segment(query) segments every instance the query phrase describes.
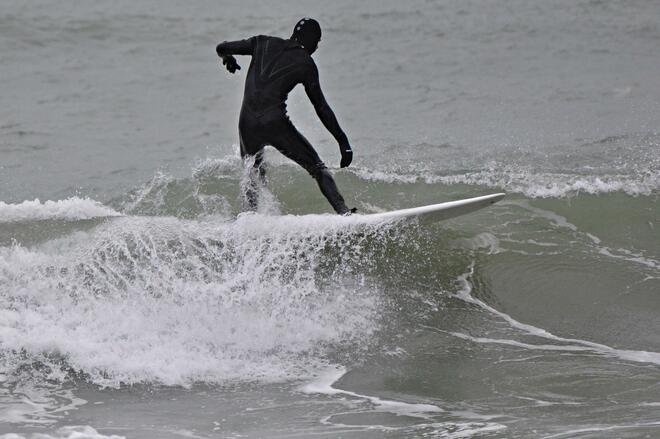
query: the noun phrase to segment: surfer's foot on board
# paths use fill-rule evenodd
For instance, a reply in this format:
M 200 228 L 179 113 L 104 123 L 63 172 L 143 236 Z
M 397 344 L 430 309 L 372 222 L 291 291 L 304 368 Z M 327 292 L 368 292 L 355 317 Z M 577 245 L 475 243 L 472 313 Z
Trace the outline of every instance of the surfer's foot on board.
M 341 212 L 340 215 L 345 216 L 349 216 L 357 212 L 357 208 L 355 207 L 354 207 L 344 212 Z

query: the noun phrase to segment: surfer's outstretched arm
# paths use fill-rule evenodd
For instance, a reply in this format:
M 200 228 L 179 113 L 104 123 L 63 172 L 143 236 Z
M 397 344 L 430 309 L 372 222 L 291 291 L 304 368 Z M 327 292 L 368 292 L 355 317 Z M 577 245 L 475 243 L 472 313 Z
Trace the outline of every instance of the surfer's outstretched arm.
M 216 52 L 223 62 L 229 72 L 234 73 L 241 68 L 237 62 L 233 55 L 252 55 L 253 51 L 253 38 L 235 41 L 226 41 L 221 43 L 216 46 Z
M 342 156 L 341 163 L 341 167 L 348 167 L 352 160 L 352 149 L 346 135 L 340 127 L 335 115 L 326 100 L 321 89 L 317 67 L 313 64 L 303 83 L 306 93 L 313 105 L 318 116 L 323 124 L 338 142 Z

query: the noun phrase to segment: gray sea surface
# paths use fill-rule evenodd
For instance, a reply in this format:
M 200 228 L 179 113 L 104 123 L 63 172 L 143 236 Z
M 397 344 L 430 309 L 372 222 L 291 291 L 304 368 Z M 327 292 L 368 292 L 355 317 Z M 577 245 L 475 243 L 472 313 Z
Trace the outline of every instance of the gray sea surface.
M 1 0 L 0 15 L 0 439 L 169 438 L 660 438 L 660 8 L 658 0 L 322 1 L 242 2 Z M 264 34 L 288 37 L 295 22 L 306 15 L 320 20 L 324 36 L 315 57 L 325 94 L 356 153 L 352 167 L 339 170 L 339 148 L 318 120 L 302 88 L 292 91 L 288 107 L 291 120 L 312 143 L 335 176 L 348 204 L 367 214 L 506 191 L 506 199 L 485 210 L 437 224 L 366 225 L 336 217 L 309 175 L 271 148 L 267 150 L 268 178 L 257 213 L 245 213 L 240 191 L 247 173 L 238 155 L 238 117 L 248 57 L 237 57 L 243 69 L 235 76 L 224 70 L 214 51 L 217 42 Z

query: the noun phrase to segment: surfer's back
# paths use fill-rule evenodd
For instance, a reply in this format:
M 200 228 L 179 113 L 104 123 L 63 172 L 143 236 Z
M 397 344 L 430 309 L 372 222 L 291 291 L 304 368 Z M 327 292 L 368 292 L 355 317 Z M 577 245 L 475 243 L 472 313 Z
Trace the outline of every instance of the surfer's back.
M 290 91 L 298 84 L 303 82 L 314 66 L 314 62 L 311 57 L 300 44 L 292 40 L 260 35 L 248 39 L 251 45 L 251 53 L 252 57 L 246 79 L 243 105 L 246 110 L 258 112 L 275 107 L 285 110 L 285 102 Z

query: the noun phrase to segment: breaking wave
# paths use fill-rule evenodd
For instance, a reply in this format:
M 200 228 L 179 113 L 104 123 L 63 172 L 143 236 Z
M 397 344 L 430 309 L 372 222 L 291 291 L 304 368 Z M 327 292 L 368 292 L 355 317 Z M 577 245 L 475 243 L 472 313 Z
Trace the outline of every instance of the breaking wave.
M 90 219 L 92 218 L 120 216 L 122 214 L 109 207 L 105 206 L 99 202 L 89 198 L 85 198 L 72 197 L 64 200 L 48 201 L 42 202 L 38 199 L 30 201 L 28 200 L 15 204 L 10 204 L 0 201 L 0 223 L 24 222 L 57 219 L 70 221 Z
M 356 233 L 332 215 L 271 217 L 248 213 L 231 222 L 181 220 L 176 218 L 124 217 L 105 222 L 89 232 L 80 231 L 30 249 L 17 245 L 0 248 L 0 350 L 0 372 L 10 376 L 17 370 L 37 364 L 40 371 L 51 379 L 65 380 L 77 375 L 103 387 L 145 382 L 185 386 L 198 381 L 220 383 L 235 380 L 275 381 L 308 376 L 331 362 L 333 346 L 340 343 L 343 348 L 367 340 L 378 325 L 379 302 L 375 284 L 351 269 L 359 263 L 359 249 L 386 231 L 366 228 Z

